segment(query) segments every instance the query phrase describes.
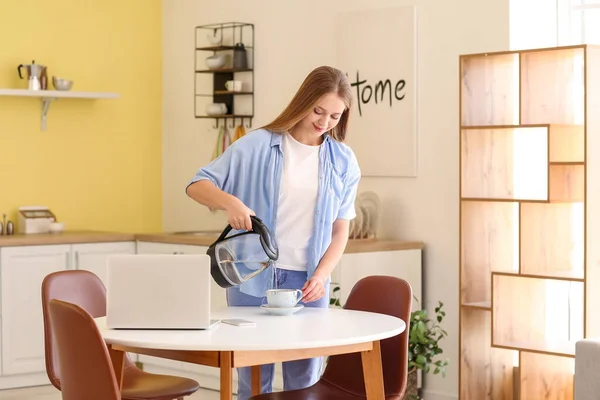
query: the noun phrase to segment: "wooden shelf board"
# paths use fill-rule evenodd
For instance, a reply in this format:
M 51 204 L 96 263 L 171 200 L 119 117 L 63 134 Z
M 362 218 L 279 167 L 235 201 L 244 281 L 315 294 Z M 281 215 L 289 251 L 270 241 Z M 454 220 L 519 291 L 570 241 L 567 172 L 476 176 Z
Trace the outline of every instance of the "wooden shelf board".
M 489 198 L 465 197 L 461 197 L 460 200 L 464 202 L 494 202 L 507 203 L 505 202 L 514 203 L 549 203 L 549 200 L 522 199 L 516 198 Z
M 213 51 L 230 50 L 234 49 L 234 46 L 224 45 L 220 45 L 216 46 L 211 46 L 197 47 L 196 50 L 207 51 Z
M 488 202 L 492 203 L 496 202 L 503 203 L 529 203 L 540 204 L 563 203 L 572 203 L 581 202 L 581 200 L 555 200 L 549 199 L 551 200 L 537 200 L 525 199 L 491 198 L 487 198 L 465 197 L 461 197 L 459 201 L 466 202 Z
M 600 48 L 600 45 L 584 44 L 578 44 L 574 45 L 561 46 L 546 48 L 536 48 L 517 50 L 498 51 L 494 52 L 478 53 L 466 54 L 460 55 L 460 58 L 464 58 L 479 57 L 488 56 L 488 57 L 515 54 L 523 54 L 535 52 L 556 51 L 581 48 L 581 49 L 590 48 Z
M 250 91 L 237 91 L 239 92 L 223 90 L 219 90 L 214 92 L 215 95 L 250 95 L 254 93 Z
M 491 347 L 510 350 L 516 350 L 539 354 L 543 354 L 556 356 L 574 358 L 575 356 L 575 342 L 556 343 L 540 342 L 533 342 L 529 343 L 525 342 L 511 342 L 502 344 L 492 343 Z
M 209 46 L 197 47 L 196 50 L 205 51 L 218 51 L 231 50 L 235 49 L 235 46 L 231 45 L 221 45 L 217 46 Z M 244 46 L 246 49 L 253 48 L 253 46 L 245 46 L 247 45 Z
M 102 92 L 67 91 L 47 90 L 39 90 L 37 91 L 25 89 L 16 89 L 6 88 L 4 89 L 0 88 L 0 96 L 10 96 L 31 97 L 55 99 L 56 98 L 67 98 L 90 99 L 104 99 L 119 98 L 120 96 L 118 93 Z
M 204 119 L 224 118 L 253 118 L 253 115 L 238 115 L 228 114 L 224 114 L 222 115 L 214 115 L 210 116 L 204 115 L 196 116 L 196 118 L 201 118 L 199 119 L 206 118 Z
M 504 129 L 527 128 L 544 127 L 549 128 L 553 127 L 560 128 L 572 128 L 583 129 L 585 125 L 579 124 L 573 124 L 551 123 L 535 123 L 531 124 L 523 123 L 525 124 L 491 125 L 462 125 L 459 129 Z
M 196 97 L 212 97 L 216 95 L 220 96 L 223 95 L 251 95 L 254 93 L 252 92 L 240 92 L 220 91 L 216 91 L 212 93 L 203 93 L 195 94 Z
M 464 303 L 463 302 L 462 307 L 479 309 L 484 310 L 491 311 L 491 301 L 485 301 L 483 302 L 474 302 Z
M 37 98 L 41 99 L 41 130 L 45 132 L 47 123 L 47 117 L 50 105 L 55 100 L 63 98 L 78 99 L 86 99 L 90 100 L 101 99 L 112 99 L 121 97 L 118 93 L 102 92 L 65 91 L 51 90 L 32 90 L 24 89 L 0 88 L 0 96 L 24 97 Z
M 513 277 L 528 278 L 538 279 L 545 280 L 554 280 L 576 282 L 584 282 L 584 278 L 581 276 L 582 272 L 574 271 L 547 271 L 542 274 L 530 274 L 516 273 L 497 271 L 492 271 L 492 275 L 497 275 Z
M 563 162 L 550 162 L 549 165 L 552 166 L 582 166 L 586 165 L 586 163 L 582 161 L 581 162 L 577 161 L 567 161 Z
M 252 69 L 242 69 L 222 68 L 224 69 L 219 69 L 197 70 L 194 72 L 199 73 L 227 73 L 246 72 L 250 72 L 254 70 Z
M 459 128 L 462 130 L 493 130 L 507 129 L 530 128 L 550 128 L 551 124 L 515 124 L 513 125 L 463 125 Z

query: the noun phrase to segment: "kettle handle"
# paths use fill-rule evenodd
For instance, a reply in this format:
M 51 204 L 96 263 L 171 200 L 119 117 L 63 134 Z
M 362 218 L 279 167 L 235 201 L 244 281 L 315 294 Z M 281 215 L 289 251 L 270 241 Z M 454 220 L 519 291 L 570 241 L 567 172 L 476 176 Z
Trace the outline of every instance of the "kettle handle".
M 260 233 L 259 229 L 264 226 L 263 222 L 258 217 L 251 215 L 250 218 L 251 218 L 252 226 L 252 231 L 256 233 Z M 225 238 L 229 233 L 233 229 L 229 223 L 222 232 L 220 236 L 218 237 L 217 241 L 221 241 L 225 239 Z
M 25 66 L 26 65 L 20 64 L 17 68 L 19 77 L 21 78 L 19 79 L 23 79 L 22 73 L 21 72 L 21 68 Z
M 256 216 L 251 215 L 252 231 L 260 235 L 261 244 L 263 248 L 271 260 L 277 260 L 279 255 L 279 251 L 275 240 L 271 236 L 269 231 L 260 218 Z M 233 228 L 228 224 L 215 242 L 210 246 L 213 246 L 222 241 L 223 241 Z

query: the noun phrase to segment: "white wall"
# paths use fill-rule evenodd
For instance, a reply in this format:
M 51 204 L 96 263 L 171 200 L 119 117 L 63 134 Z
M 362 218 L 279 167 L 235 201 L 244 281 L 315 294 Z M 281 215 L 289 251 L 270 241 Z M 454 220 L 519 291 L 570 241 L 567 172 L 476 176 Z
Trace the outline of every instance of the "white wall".
M 447 316 L 446 327 L 450 336 L 442 345 L 452 364 L 446 379 L 431 376 L 426 380 L 427 400 L 457 398 L 458 388 L 458 68 L 458 54 L 509 49 L 509 0 L 420 0 L 413 3 L 417 5 L 419 14 L 419 29 L 418 62 L 419 132 L 418 177 L 410 179 L 388 178 L 363 178 L 359 190 L 374 190 L 381 196 L 384 206 L 380 236 L 409 240 L 422 240 L 426 243 L 424 289 L 428 308 L 432 309 L 439 299 L 446 304 Z M 335 64 L 335 14 L 340 11 L 399 6 L 412 3 L 395 0 L 284 0 L 223 0 L 215 1 L 193 0 L 164 0 L 163 41 L 163 182 L 164 230 L 221 229 L 225 222 L 222 215 L 212 215 L 185 197 L 184 186 L 198 167 L 208 162 L 216 137 L 211 120 L 195 120 L 193 116 L 193 88 L 194 26 L 215 22 L 242 21 L 256 23 L 256 115 L 254 126 L 267 123 L 285 106 L 307 73 L 320 64 Z M 357 43 L 357 51 L 364 51 L 365 57 L 374 57 L 366 43 Z M 395 45 L 390 39 L 390 50 Z
M 568 19 L 569 0 L 510 0 L 510 49 L 515 50 L 533 48 L 552 47 L 558 45 L 560 32 L 559 25 L 559 16 L 562 23 L 564 19 Z M 532 29 L 532 15 L 534 16 L 536 24 L 535 29 Z

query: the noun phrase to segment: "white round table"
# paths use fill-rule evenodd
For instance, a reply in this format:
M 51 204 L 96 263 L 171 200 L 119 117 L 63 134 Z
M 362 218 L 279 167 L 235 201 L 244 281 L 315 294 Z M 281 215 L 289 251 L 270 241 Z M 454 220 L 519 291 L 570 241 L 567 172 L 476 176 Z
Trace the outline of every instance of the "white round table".
M 313 357 L 357 352 L 361 352 L 368 398 L 384 399 L 379 341 L 402 333 L 406 328 L 405 322 L 398 318 L 382 314 L 332 308 L 321 309 L 306 307 L 295 314 L 287 316 L 275 316 L 258 307 L 231 307 L 212 313 L 211 319 L 243 319 L 255 322 L 255 326 L 237 326 L 221 323 L 208 330 L 107 330 L 105 317 L 96 318 L 96 323 L 103 337 L 110 348 L 117 378 L 121 379 L 124 351 L 213 366 L 221 368 L 221 399 L 232 399 L 231 370 L 236 367 L 253 366 L 253 394 L 260 390 L 259 366 L 263 364 Z

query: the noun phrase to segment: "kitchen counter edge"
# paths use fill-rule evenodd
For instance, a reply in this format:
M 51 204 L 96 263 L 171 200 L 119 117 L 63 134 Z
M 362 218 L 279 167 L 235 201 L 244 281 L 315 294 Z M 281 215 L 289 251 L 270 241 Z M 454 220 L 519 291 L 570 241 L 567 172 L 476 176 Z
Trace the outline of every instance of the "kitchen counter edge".
M 9 236 L 0 236 L 0 247 L 25 246 L 65 244 L 77 244 L 130 241 L 150 242 L 172 244 L 209 246 L 216 240 L 217 236 L 207 235 L 182 234 L 168 233 L 146 233 L 142 234 L 88 231 L 68 231 L 61 233 L 33 234 L 17 234 Z M 420 250 L 424 248 L 424 243 L 417 241 L 407 241 L 371 238 L 371 239 L 350 239 L 344 253 L 353 253 L 404 250 L 416 249 Z

